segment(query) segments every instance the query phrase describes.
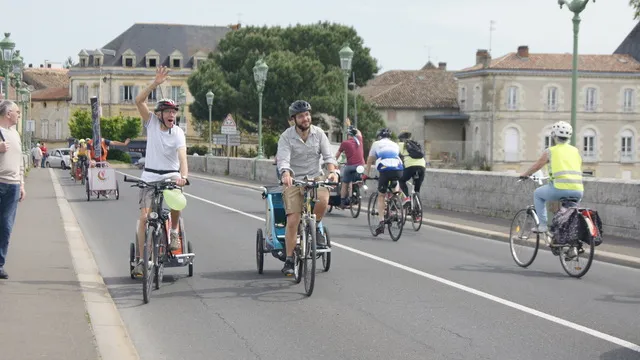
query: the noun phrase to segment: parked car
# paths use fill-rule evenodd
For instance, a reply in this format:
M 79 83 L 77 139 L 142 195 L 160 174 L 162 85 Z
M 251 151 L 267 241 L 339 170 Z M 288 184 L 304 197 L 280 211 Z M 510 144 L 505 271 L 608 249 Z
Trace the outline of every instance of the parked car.
M 131 164 L 136 164 L 139 159 L 142 158 L 142 153 L 140 152 L 135 152 L 129 151 L 128 153 L 130 156 L 131 160 Z
M 70 160 L 70 148 L 56 148 L 58 149 L 53 149 L 48 152 L 49 155 L 45 161 L 45 167 L 58 167 L 64 169 L 70 168 L 71 161 Z

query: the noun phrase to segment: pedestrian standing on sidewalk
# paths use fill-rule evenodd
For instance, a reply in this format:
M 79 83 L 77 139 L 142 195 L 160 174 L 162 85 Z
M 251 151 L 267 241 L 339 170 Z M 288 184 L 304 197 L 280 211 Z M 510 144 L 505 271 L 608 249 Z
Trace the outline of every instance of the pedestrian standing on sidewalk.
M 9 241 L 16 215 L 18 202 L 25 198 L 24 181 L 24 167 L 20 135 L 13 127 L 18 123 L 21 116 L 21 112 L 18 106 L 14 102 L 7 100 L 2 100 L 0 103 L 0 279 L 7 279 L 8 275 L 4 269 L 8 249 Z

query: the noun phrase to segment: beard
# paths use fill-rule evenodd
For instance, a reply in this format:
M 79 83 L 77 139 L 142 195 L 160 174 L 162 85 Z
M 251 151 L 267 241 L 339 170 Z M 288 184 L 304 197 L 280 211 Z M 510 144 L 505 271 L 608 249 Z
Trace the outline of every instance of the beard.
M 309 130 L 310 126 L 310 124 L 300 124 L 296 123 L 296 128 L 303 132 Z

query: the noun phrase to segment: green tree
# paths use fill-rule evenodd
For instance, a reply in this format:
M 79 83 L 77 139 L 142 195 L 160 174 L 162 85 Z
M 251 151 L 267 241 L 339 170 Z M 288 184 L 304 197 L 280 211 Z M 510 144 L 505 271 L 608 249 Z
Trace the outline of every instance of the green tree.
M 141 122 L 140 118 L 130 117 L 117 116 L 113 117 L 101 117 L 100 121 L 101 137 L 112 140 L 123 141 L 127 138 L 134 138 L 140 135 L 141 127 Z M 75 138 L 93 138 L 93 133 L 92 120 L 90 111 L 78 109 L 72 115 L 69 124 L 71 136 Z
M 104 117 L 100 118 L 100 131 L 102 138 L 113 140 L 120 140 L 121 127 L 122 123 L 117 116 L 115 117 Z
M 91 138 L 93 135 L 91 113 L 87 110 L 78 109 L 74 111 L 69 122 L 69 125 L 71 136 L 77 139 L 82 138 Z
M 363 41 L 352 27 L 324 22 L 311 25 L 299 25 L 292 27 L 248 27 L 228 33 L 218 46 L 216 53 L 190 76 L 188 85 L 196 100 L 190 107 L 193 117 L 201 122 L 208 121 L 207 91 L 211 90 L 216 94 L 212 110 L 213 119 L 222 120 L 228 112 L 233 115 L 240 129 L 252 132 L 257 131 L 258 109 L 258 96 L 253 78 L 253 68 L 257 59 L 264 57 L 269 69 L 263 100 L 263 130 L 279 133 L 287 127 L 288 105 L 298 99 L 305 99 L 311 102 L 314 115 L 323 113 L 342 118 L 343 87 L 343 76 L 340 67 L 339 51 L 346 42 L 354 52 L 353 67 L 358 84 L 362 86 L 379 70 L 377 62 L 370 54 L 370 50 L 363 45 Z
M 122 142 L 128 138 L 133 139 L 138 137 L 141 133 L 142 127 L 141 119 L 136 117 L 125 117 L 122 124 L 121 129 L 120 137 Z
M 640 18 L 640 0 L 629 0 L 629 5 L 633 8 L 634 12 L 634 18 L 632 19 L 636 20 Z

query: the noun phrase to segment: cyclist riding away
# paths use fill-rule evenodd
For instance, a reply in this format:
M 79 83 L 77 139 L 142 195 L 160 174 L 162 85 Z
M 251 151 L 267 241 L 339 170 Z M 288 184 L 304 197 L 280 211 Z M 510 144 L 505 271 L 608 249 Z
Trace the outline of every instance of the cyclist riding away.
M 391 181 L 397 181 L 403 176 L 403 165 L 400 156 L 400 149 L 398 145 L 390 139 L 391 135 L 391 131 L 387 128 L 379 129 L 376 135 L 377 140 L 372 145 L 369 154 L 363 179 L 366 179 L 369 175 L 371 167 L 374 162 L 379 173 L 378 188 L 379 195 L 377 200 L 378 212 L 382 217 L 385 212 L 385 196 L 388 186 Z M 377 235 L 383 233 L 384 229 L 384 220 L 381 220 L 376 231 Z
M 419 146 L 415 141 L 411 139 L 412 134 L 409 132 L 402 132 L 398 137 L 399 141 L 400 155 L 404 165 L 403 174 L 399 181 L 400 187 L 405 195 L 403 203 L 410 201 L 407 184 L 407 181 L 417 174 L 418 178 L 413 180 L 414 192 L 418 194 L 425 176 L 426 161 L 423 154 L 415 153 L 413 150 L 409 152 L 408 148 L 417 146 L 420 151 Z
M 536 163 L 532 165 L 529 169 L 520 175 L 521 178 L 527 178 L 547 164 L 548 166 L 549 182 L 545 185 L 537 188 L 534 192 L 534 203 L 536 212 L 539 218 L 539 224 L 538 228 L 534 228 L 533 231 L 543 233 L 548 232 L 546 201 L 555 200 L 565 197 L 577 198 L 579 200 L 582 198 L 584 189 L 582 179 L 582 159 L 579 150 L 568 143 L 572 133 L 572 129 L 571 125 L 564 121 L 560 121 L 552 125 L 551 138 L 552 146 L 546 149 Z
M 350 125 L 347 131 L 348 139 L 342 142 L 335 156 L 336 160 L 340 157 L 341 153 L 345 153 L 347 159 L 345 167 L 341 170 L 341 207 L 345 207 L 349 205 L 350 196 L 348 196 L 350 184 L 357 180 L 358 175 L 356 171 L 357 166 L 365 164 L 363 152 L 363 140 L 361 132 Z
M 179 186 L 185 186 L 188 173 L 185 134 L 181 128 L 174 125 L 179 107 L 172 99 L 162 99 L 157 102 L 153 113 L 149 111 L 146 102 L 149 94 L 167 79 L 169 70 L 164 66 L 157 69 L 155 78 L 152 84 L 142 91 L 135 99 L 136 105 L 143 120 L 143 124 L 147 130 L 147 139 L 145 161 L 145 166 L 140 179 L 148 183 L 153 183 L 171 179 Z M 154 192 L 152 187 L 140 189 L 139 199 L 140 211 L 138 234 L 139 259 L 142 255 L 145 234 L 145 224 L 147 215 L 150 210 Z M 170 250 L 175 250 L 179 248 L 179 237 L 178 230 L 180 211 L 171 210 Z M 135 275 L 142 274 L 142 267 L 143 261 L 139 260 L 134 270 Z
M 327 179 L 332 182 L 337 182 L 337 163 L 331 151 L 329 140 L 322 129 L 311 124 L 311 105 L 303 100 L 297 100 L 290 105 L 289 110 L 290 119 L 294 121 L 294 125 L 283 132 L 278 141 L 277 160 L 278 171 L 281 175 L 281 180 L 284 186 L 283 197 L 287 219 L 285 234 L 286 244 L 286 259 L 282 272 L 289 277 L 294 274 L 293 252 L 296 245 L 297 232 L 303 209 L 303 189 L 293 186 L 293 179 L 301 180 L 305 177 L 318 181 L 324 179 L 323 173 L 321 169 L 320 158 L 324 160 L 329 172 Z M 327 188 L 317 187 L 317 201 L 314 206 L 314 212 L 317 220 L 318 228 L 321 228 L 321 221 L 328 206 L 329 192 Z M 320 230 L 316 229 L 317 246 L 321 248 L 325 246 L 325 240 Z
M 123 142 L 101 138 L 101 153 L 99 158 L 95 152 L 95 148 L 93 144 L 93 140 L 88 138 L 87 143 L 87 147 L 89 150 L 92 162 L 91 166 L 94 167 L 96 162 L 103 162 L 107 161 L 107 157 L 109 148 L 109 146 L 113 145 L 118 146 L 126 146 L 130 143 L 130 139 L 128 138 Z

